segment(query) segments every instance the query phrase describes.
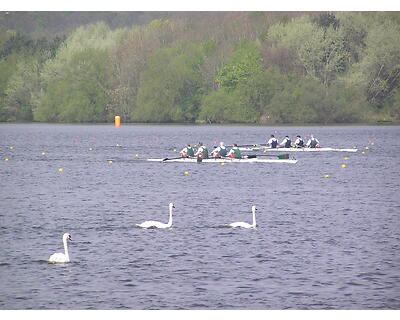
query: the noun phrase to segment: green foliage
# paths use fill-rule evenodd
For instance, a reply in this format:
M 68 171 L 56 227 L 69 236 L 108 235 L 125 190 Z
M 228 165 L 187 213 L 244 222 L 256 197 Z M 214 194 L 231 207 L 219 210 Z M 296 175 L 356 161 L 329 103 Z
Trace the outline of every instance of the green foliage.
M 364 88 L 370 103 L 378 107 L 382 107 L 385 102 L 400 85 L 400 25 L 389 20 L 384 22 L 375 24 L 370 30 L 367 36 L 365 54 L 358 67 L 359 77 L 359 82 Z
M 146 69 L 142 74 L 141 79 L 141 86 L 138 93 L 138 107 L 135 111 L 134 115 L 134 119 L 140 121 L 153 121 L 157 122 L 180 121 L 194 121 L 198 115 L 198 110 L 200 102 L 202 79 L 200 75 L 200 68 L 205 57 L 203 44 L 184 43 L 177 47 L 161 49 L 152 56 Z
M 67 36 L 37 37 L 48 33 L 52 23 L 43 12 L 29 15 L 36 37 L 31 37 L 25 33 L 0 28 L 0 121 L 109 122 L 118 114 L 126 121 L 153 122 L 192 122 L 203 120 L 213 123 L 326 123 L 372 121 L 381 118 L 400 120 L 400 14 L 393 12 L 362 13 L 354 12 L 289 13 L 247 12 L 211 13 L 149 14 L 146 18 L 148 24 L 118 29 L 114 26 L 126 25 L 126 21 L 115 21 L 121 14 L 95 13 L 105 21 L 80 26 Z M 61 20 L 76 17 L 74 13 L 56 15 Z M 90 13 L 82 13 L 81 18 L 91 22 Z
M 107 91 L 109 71 L 109 67 L 106 52 L 93 49 L 87 49 L 77 53 L 72 56 L 62 75 L 49 84 L 45 95 L 40 100 L 39 107 L 35 110 L 34 115 L 35 120 L 40 121 L 75 122 L 105 122 L 107 119 L 106 107 L 108 103 Z
M 262 56 L 261 52 L 259 48 L 254 42 L 246 41 L 241 41 L 236 49 L 232 55 L 230 63 L 225 66 L 220 72 L 215 81 L 220 84 L 224 88 L 230 89 L 234 89 L 239 83 L 247 81 L 251 76 L 261 71 L 262 66 L 261 62 Z

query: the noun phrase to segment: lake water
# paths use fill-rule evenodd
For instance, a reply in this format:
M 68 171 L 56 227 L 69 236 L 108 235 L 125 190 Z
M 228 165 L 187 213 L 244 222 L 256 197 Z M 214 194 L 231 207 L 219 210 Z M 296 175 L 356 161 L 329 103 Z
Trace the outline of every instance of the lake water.
M 323 127 L 197 126 L 123 126 L 117 129 L 110 125 L 73 125 L 1 124 L 0 129 L 0 309 L 400 309 L 400 155 L 400 127 L 380 126 Z M 278 137 L 315 134 L 323 146 L 361 149 L 356 153 L 327 152 L 294 154 L 298 164 L 244 164 L 150 163 L 142 159 L 172 157 L 187 143 L 203 142 L 210 148 L 222 140 L 227 144 L 264 143 L 272 132 Z M 175 202 L 173 229 L 143 230 L 134 225 L 147 220 L 168 221 L 168 204 Z M 65 231 L 71 233 L 73 241 L 69 243 L 71 264 L 47 264 L 47 260 L 53 252 L 63 252 L 62 235 Z M 257 229 L 232 229 L 225 226 L 236 221 L 251 222 L 251 205 L 257 205 Z

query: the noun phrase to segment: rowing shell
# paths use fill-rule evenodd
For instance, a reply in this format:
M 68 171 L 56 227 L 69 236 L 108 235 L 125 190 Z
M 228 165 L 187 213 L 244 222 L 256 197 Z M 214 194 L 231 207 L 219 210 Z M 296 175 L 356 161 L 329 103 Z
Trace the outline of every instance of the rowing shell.
M 248 148 L 244 148 L 238 147 L 242 151 L 263 151 L 267 152 L 271 151 L 288 152 L 322 152 L 326 151 L 347 152 L 356 152 L 359 150 L 357 149 L 349 149 L 329 148 L 330 147 L 322 148 L 266 148 L 260 147 Z
M 293 164 L 297 163 L 298 160 L 294 159 L 265 159 L 255 158 L 245 159 L 247 158 L 242 159 L 226 158 L 225 159 L 219 158 L 212 158 L 208 159 L 202 159 L 202 161 L 200 162 L 207 163 L 286 163 Z M 147 159 L 147 161 L 156 162 L 181 162 L 196 163 L 198 159 L 194 158 L 174 158 L 165 160 L 165 158 L 163 159 Z

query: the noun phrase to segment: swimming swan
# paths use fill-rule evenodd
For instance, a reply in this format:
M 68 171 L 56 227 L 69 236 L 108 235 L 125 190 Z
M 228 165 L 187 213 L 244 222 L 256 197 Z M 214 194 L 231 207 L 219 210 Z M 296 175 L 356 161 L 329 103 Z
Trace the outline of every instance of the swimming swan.
M 67 240 L 73 241 L 72 240 L 71 235 L 68 233 L 64 233 L 63 238 L 64 249 L 65 253 L 55 253 L 51 255 L 48 261 L 48 262 L 53 263 L 61 263 L 70 262 L 69 254 L 68 251 Z
M 256 220 L 255 213 L 257 209 L 256 210 L 256 206 L 253 205 L 252 208 L 253 219 L 253 223 L 251 224 L 244 222 L 236 222 L 229 224 L 229 226 L 235 228 L 235 227 L 250 228 L 256 228 Z
M 146 221 L 140 224 L 136 224 L 136 226 L 143 228 L 171 228 L 172 226 L 172 209 L 176 207 L 173 205 L 175 204 L 171 203 L 169 205 L 169 220 L 167 224 L 162 223 L 157 221 Z

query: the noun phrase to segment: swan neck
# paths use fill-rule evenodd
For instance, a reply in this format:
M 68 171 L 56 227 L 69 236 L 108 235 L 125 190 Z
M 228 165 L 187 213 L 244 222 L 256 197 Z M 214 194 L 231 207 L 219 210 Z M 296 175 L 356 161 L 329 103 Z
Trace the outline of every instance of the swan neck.
M 252 213 L 253 213 L 253 225 L 255 228 L 256 224 L 256 215 L 254 209 Z
M 168 227 L 171 227 L 172 225 L 172 207 L 170 207 L 169 210 L 169 216 Z
M 63 240 L 65 255 L 68 261 L 69 261 L 69 255 L 67 242 L 67 238 L 64 238 Z

